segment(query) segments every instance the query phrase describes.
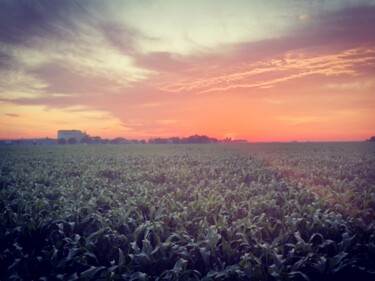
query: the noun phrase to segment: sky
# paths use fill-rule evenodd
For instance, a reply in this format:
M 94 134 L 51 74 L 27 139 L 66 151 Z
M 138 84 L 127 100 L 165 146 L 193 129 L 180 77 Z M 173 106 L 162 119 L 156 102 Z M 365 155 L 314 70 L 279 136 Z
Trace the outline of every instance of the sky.
M 375 134 L 375 0 L 248 0 L 178 0 L 103 1 L 97 0 L 0 0 L 0 139 L 55 137 L 59 129 L 77 129 L 106 138 L 120 137 L 143 139 L 201 134 L 219 138 L 246 139 L 250 141 L 319 141 L 364 140 Z

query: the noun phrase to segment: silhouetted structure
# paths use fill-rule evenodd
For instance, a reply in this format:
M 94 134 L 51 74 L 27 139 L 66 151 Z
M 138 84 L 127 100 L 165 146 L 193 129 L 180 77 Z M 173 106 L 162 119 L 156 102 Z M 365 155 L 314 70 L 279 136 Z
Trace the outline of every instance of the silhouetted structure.
M 87 134 L 79 130 L 60 130 L 57 132 L 57 136 L 58 140 L 63 139 L 64 139 L 67 141 L 70 139 L 74 138 L 76 141 L 77 142 L 81 142 L 82 139 L 87 136 Z
M 157 138 L 149 139 L 148 143 L 153 144 L 184 144 L 182 143 L 191 144 L 195 144 L 212 143 L 216 143 L 219 141 L 215 138 L 211 138 L 207 136 L 203 135 L 193 135 L 186 138 L 173 137 L 167 138 Z

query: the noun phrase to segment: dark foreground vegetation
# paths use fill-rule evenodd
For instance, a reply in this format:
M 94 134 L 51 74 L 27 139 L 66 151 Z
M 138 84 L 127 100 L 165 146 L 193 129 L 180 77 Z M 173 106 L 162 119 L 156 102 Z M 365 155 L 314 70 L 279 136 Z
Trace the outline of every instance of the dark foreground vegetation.
M 309 144 L 179 145 L 79 146 L 23 146 L 0 147 L 0 280 L 275 280 L 375 280 L 375 147 L 373 143 Z

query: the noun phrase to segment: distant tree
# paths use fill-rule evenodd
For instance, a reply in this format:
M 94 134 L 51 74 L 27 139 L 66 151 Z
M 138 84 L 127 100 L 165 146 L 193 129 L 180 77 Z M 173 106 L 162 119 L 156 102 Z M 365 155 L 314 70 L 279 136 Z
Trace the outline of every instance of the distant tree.
M 138 142 L 141 144 L 146 144 L 147 143 L 145 139 L 144 141 L 143 139 Z
M 58 139 L 58 144 L 66 144 L 67 143 L 66 139 L 62 138 L 63 139 Z
M 178 144 L 182 142 L 181 141 L 179 137 L 170 137 L 169 139 L 169 143 L 170 142 L 174 144 Z
M 68 143 L 71 144 L 76 144 L 77 143 L 77 139 L 72 137 L 68 139 Z
M 121 137 L 118 137 L 109 141 L 111 142 L 109 143 L 114 144 L 119 144 L 123 142 L 124 140 L 125 142 L 125 138 Z
M 367 141 L 375 142 L 375 136 L 373 136 Z
M 100 144 L 101 142 L 101 137 L 99 136 L 94 136 L 96 137 L 91 137 L 91 142 L 95 144 Z
M 201 135 L 194 135 L 187 138 L 187 140 L 188 143 L 211 143 L 211 138 L 207 137 L 209 136 Z
M 193 135 L 186 138 L 173 137 L 165 138 L 153 138 L 148 140 L 148 143 L 153 144 L 166 144 L 170 143 L 175 144 L 189 144 L 187 143 L 196 144 L 213 143 L 217 143 L 218 139 L 209 137 L 204 135 Z
M 90 137 L 87 135 L 86 135 L 81 139 L 81 143 L 89 144 L 93 142 L 92 141 L 91 137 Z
M 150 139 L 148 142 L 152 144 L 166 144 L 168 143 L 168 139 L 164 138 L 153 138 L 155 139 Z
M 210 138 L 210 142 L 213 143 L 217 143 L 220 141 L 216 138 Z
M 101 144 L 108 144 L 109 142 L 109 140 L 107 139 L 101 139 Z

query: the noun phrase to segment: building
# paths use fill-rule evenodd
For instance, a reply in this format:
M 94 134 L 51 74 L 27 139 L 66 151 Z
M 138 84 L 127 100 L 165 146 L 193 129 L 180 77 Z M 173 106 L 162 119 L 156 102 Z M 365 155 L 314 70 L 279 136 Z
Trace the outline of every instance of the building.
M 64 139 L 67 141 L 72 138 L 79 142 L 86 136 L 87 136 L 87 134 L 79 130 L 60 130 L 57 132 L 57 136 L 58 140 Z

